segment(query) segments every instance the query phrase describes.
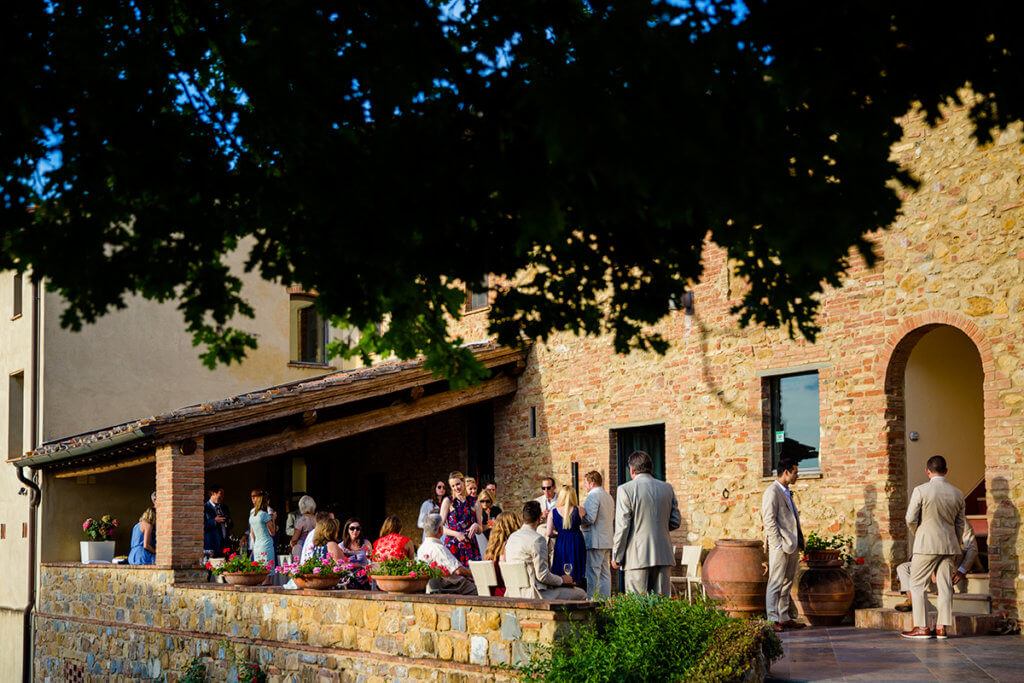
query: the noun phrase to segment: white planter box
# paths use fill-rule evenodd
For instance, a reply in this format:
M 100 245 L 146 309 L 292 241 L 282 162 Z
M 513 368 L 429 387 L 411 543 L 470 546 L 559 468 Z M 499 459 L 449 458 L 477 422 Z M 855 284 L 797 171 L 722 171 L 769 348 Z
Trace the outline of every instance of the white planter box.
M 115 549 L 115 541 L 82 541 L 80 544 L 82 563 L 109 563 L 113 560 Z

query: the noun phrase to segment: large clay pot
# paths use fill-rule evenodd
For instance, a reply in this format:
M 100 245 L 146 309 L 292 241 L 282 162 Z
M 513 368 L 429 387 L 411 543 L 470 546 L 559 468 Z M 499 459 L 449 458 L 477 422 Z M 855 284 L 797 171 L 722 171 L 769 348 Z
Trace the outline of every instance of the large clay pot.
M 762 542 L 758 540 L 718 539 L 702 565 L 701 576 L 707 595 L 721 602 L 723 607 L 730 615 L 748 618 L 764 617 L 766 608 L 767 565 Z
M 221 574 L 227 583 L 233 585 L 253 586 L 262 584 L 268 575 L 266 572 L 257 573 L 251 572 L 226 572 Z
M 341 577 L 337 575 L 328 577 L 310 576 L 299 576 L 293 577 L 294 583 L 301 589 L 323 590 L 332 588 L 337 585 Z
M 816 551 L 807 554 L 807 570 L 800 578 L 797 589 L 797 603 L 799 611 L 813 626 L 831 626 L 840 624 L 847 616 L 854 599 L 855 591 L 854 582 L 844 568 L 839 551 Z
M 425 591 L 429 578 L 413 578 L 397 576 L 377 575 L 371 575 L 370 578 L 375 581 L 380 589 L 389 593 L 421 593 Z

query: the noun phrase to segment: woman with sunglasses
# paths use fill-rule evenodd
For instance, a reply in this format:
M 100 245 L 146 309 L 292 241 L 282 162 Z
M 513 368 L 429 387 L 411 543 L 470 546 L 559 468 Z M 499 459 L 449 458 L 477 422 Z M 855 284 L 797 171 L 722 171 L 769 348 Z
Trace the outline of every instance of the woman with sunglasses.
M 483 534 L 489 539 L 494 520 L 502 513 L 501 508 L 496 505 L 489 490 L 485 489 L 479 493 L 478 501 L 481 508 L 482 520 L 485 528 Z
M 440 514 L 441 504 L 446 495 L 446 487 L 444 481 L 437 481 L 430 497 L 422 503 L 419 512 L 417 526 L 422 529 L 425 529 L 425 525 L 427 517 L 432 514 Z M 421 543 L 425 542 L 426 536 L 424 530 Z
M 342 535 L 341 551 L 344 558 L 350 563 L 357 566 L 356 576 L 349 581 L 347 585 L 348 589 L 370 590 L 370 581 L 365 570 L 370 561 L 369 556 L 372 552 L 372 546 L 365 537 L 360 519 L 355 517 L 347 520 L 344 525 Z

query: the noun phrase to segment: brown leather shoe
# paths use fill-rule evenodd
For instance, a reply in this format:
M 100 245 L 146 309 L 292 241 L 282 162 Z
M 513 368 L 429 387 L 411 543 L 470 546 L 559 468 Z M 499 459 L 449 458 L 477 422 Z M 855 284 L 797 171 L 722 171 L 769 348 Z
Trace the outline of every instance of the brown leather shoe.
M 781 622 L 781 626 L 787 629 L 801 629 L 806 627 L 806 624 L 793 620 L 787 620 L 789 621 Z
M 908 612 L 912 611 L 912 602 L 909 597 L 904 603 L 899 604 L 894 607 L 895 610 L 899 612 Z
M 945 625 L 937 625 L 935 631 L 935 635 L 936 639 L 947 639 L 948 637 Z
M 917 627 L 909 631 L 900 633 L 902 637 L 910 639 L 917 639 L 921 640 L 926 639 L 930 639 L 934 637 L 933 632 L 926 627 Z
M 780 623 L 776 622 L 770 622 L 770 626 L 773 631 L 777 632 L 781 632 L 785 630 L 783 626 Z

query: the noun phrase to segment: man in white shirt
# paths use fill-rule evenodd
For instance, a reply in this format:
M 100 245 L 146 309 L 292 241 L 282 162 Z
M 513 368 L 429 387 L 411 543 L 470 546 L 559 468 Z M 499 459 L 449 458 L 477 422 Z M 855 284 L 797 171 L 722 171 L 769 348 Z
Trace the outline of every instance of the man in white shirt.
M 557 493 L 555 479 L 552 477 L 547 477 L 542 480 L 542 495 L 535 500 L 541 506 L 541 522 L 546 521 L 548 514 L 557 506 Z
M 523 527 L 510 535 L 506 544 L 505 553 L 508 562 L 525 562 L 534 588 L 527 594 L 513 595 L 510 588 L 505 597 L 538 598 L 553 600 L 586 600 L 587 596 L 584 590 L 574 586 L 572 576 L 558 576 L 550 571 L 547 555 L 547 544 L 544 537 L 535 531 L 541 520 L 540 504 L 536 501 L 528 501 L 523 508 Z
M 427 593 L 450 593 L 467 595 L 476 594 L 478 590 L 471 578 L 471 572 L 460 564 L 458 560 L 440 540 L 442 529 L 442 520 L 439 514 L 429 514 L 424 521 L 424 529 L 425 537 L 417 553 L 418 560 L 441 567 L 450 572 L 450 576 L 437 579 L 431 579 L 427 586 Z
M 592 598 L 599 596 L 609 597 L 611 593 L 610 557 L 613 541 L 615 506 L 615 501 L 603 488 L 603 478 L 600 472 L 592 471 L 584 474 L 584 482 L 587 492 L 583 505 L 586 515 L 582 525 L 582 531 L 586 545 L 586 571 L 588 596 Z

